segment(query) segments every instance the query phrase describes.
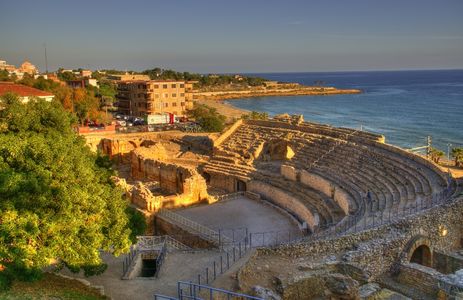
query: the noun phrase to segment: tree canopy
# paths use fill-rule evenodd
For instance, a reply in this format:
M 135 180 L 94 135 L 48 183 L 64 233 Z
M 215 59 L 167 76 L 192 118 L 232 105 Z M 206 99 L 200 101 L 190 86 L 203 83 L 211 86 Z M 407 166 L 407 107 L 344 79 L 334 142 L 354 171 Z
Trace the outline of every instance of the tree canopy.
M 205 131 L 210 132 L 219 132 L 223 130 L 225 126 L 226 117 L 218 113 L 216 109 L 203 104 L 194 103 L 194 108 L 188 112 L 190 117 L 194 118 L 196 122 L 200 124 L 201 128 Z
M 7 280 L 23 277 L 32 272 L 37 272 L 54 261 L 62 262 L 73 267 L 95 266 L 101 263 L 99 250 L 110 251 L 117 255 L 126 251 L 130 244 L 126 201 L 123 198 L 122 193 L 113 183 L 110 178 L 113 172 L 99 156 L 91 152 L 83 140 L 72 131 L 73 117 L 63 109 L 60 103 L 35 99 L 23 105 L 14 95 L 7 95 L 0 99 L 0 184 L 0 285 Z

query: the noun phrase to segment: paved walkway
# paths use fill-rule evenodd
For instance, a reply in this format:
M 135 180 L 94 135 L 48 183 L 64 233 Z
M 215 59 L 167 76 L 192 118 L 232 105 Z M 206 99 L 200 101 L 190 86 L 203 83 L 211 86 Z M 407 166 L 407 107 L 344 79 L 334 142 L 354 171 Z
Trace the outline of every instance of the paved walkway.
M 217 231 L 220 229 L 223 234 L 231 238 L 235 237 L 235 240 L 239 240 L 245 237 L 245 228 L 248 228 L 248 233 L 252 233 L 255 241 L 262 241 L 263 236 L 259 233 L 266 232 L 266 245 L 271 240 L 277 239 L 282 242 L 289 239 L 289 232 L 292 238 L 300 235 L 298 227 L 289 216 L 283 213 L 277 209 L 258 201 L 252 200 L 242 196 L 233 199 L 221 201 L 210 205 L 203 205 L 177 210 L 175 212 L 191 220 Z
M 219 255 L 218 251 L 204 251 L 192 253 L 176 252 L 168 253 L 160 271 L 157 279 L 151 278 L 141 278 L 129 280 L 121 280 L 122 270 L 122 262 L 125 256 L 115 257 L 107 253 L 102 254 L 103 259 L 108 265 L 106 272 L 101 275 L 86 278 L 81 274 L 74 274 L 64 269 L 62 273 L 68 276 L 74 277 L 83 278 L 89 281 L 94 285 L 104 286 L 105 294 L 116 300 L 124 300 L 128 299 L 141 300 L 153 299 L 154 293 L 172 296 L 176 296 L 177 282 L 181 280 L 189 281 L 197 276 L 198 270 L 202 270 L 203 266 Z
M 168 253 L 159 273 L 158 279 L 150 278 L 141 278 L 129 280 L 122 280 L 122 262 L 125 256 L 116 257 L 107 253 L 102 254 L 103 261 L 108 264 L 108 269 L 102 275 L 86 278 L 81 274 L 73 274 L 64 269 L 62 273 L 69 276 L 84 278 L 93 284 L 103 286 L 106 294 L 115 300 L 130 299 L 138 300 L 153 299 L 154 293 L 172 296 L 176 295 L 177 282 L 181 280 L 187 281 L 194 280 L 197 276 L 198 272 L 203 271 L 205 265 L 210 265 L 213 260 L 220 256 L 220 251 L 205 250 L 197 252 L 174 252 Z M 237 229 L 235 238 L 239 239 L 239 228 L 247 227 L 250 233 L 254 233 L 255 243 L 263 243 L 262 239 L 257 232 L 263 232 L 274 231 L 280 234 L 280 239 L 286 238 L 288 232 L 298 233 L 298 229 L 296 224 L 286 215 L 274 208 L 257 201 L 242 197 L 241 197 L 209 205 L 203 205 L 175 211 L 185 217 L 216 230 L 220 228 L 227 228 L 222 232 L 232 238 L 232 229 Z M 248 254 L 239 261 L 238 266 L 245 262 L 249 256 Z M 228 282 L 229 275 L 217 280 Z M 269 234 L 267 234 L 266 243 L 270 240 Z M 241 230 L 244 236 L 245 230 Z

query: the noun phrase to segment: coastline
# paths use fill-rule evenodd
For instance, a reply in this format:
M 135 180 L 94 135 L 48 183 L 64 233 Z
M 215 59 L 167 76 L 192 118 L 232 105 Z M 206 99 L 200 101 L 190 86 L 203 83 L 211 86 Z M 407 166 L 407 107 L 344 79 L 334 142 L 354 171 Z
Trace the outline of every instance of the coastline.
M 358 89 L 339 89 L 332 87 L 300 87 L 302 88 L 272 89 L 257 89 L 241 90 L 219 91 L 202 92 L 198 92 L 194 94 L 195 99 L 200 100 L 224 100 L 246 98 L 255 97 L 278 96 L 300 96 L 304 95 L 315 96 L 328 95 L 351 94 L 359 94 L 363 92 Z
M 221 114 L 227 117 L 228 121 L 232 121 L 240 117 L 251 112 L 247 110 L 238 108 L 228 103 L 223 102 L 226 100 L 238 100 L 244 98 L 271 97 L 274 96 L 301 96 L 305 95 L 314 96 L 324 96 L 344 94 L 359 94 L 363 92 L 358 89 L 339 89 L 332 87 L 299 87 L 301 88 L 281 89 L 264 89 L 266 90 L 258 89 L 221 91 L 199 92 L 195 93 L 195 102 L 215 108 Z
M 216 109 L 218 113 L 224 115 L 227 119 L 228 122 L 232 122 L 236 119 L 240 119 L 243 114 L 247 114 L 251 112 L 251 111 L 246 110 L 238 108 L 230 104 L 224 102 L 224 100 L 215 100 L 209 99 L 211 100 L 202 99 L 204 100 L 194 100 L 199 104 L 203 104 Z

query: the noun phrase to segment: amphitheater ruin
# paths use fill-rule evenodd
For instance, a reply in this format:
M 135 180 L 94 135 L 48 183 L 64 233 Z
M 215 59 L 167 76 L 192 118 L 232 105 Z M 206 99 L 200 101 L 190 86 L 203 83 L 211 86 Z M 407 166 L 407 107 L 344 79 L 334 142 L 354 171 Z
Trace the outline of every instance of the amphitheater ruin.
M 89 279 L 102 286 L 113 299 L 144 299 L 154 297 L 158 299 L 205 299 L 376 299 L 461 299 L 463 295 L 463 198 L 459 185 L 461 179 L 455 178 L 430 160 L 386 143 L 385 137 L 365 131 L 304 122 L 302 116 L 282 116 L 267 120 L 238 120 L 220 135 L 173 133 L 150 133 L 134 135 L 86 136 L 89 146 L 110 156 L 118 164 L 119 174 L 115 180 L 124 190 L 133 205 L 146 216 L 148 230 L 126 257 L 115 259 L 110 263 L 108 277 Z

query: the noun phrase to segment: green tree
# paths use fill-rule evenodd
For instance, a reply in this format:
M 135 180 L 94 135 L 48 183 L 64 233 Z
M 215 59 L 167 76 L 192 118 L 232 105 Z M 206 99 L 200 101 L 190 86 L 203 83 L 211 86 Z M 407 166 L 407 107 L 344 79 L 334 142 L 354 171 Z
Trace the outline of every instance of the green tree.
M 203 104 L 199 104 L 195 103 L 193 109 L 189 111 L 189 115 L 193 118 L 198 122 L 203 130 L 209 132 L 219 132 L 223 130 L 225 126 L 226 117 L 218 113 L 216 109 Z
M 136 209 L 129 206 L 128 208 L 127 206 L 126 214 L 128 215 L 129 221 L 129 226 L 131 229 L 131 233 L 130 238 L 132 242 L 132 243 L 136 243 L 137 239 L 136 237 L 142 235 L 144 235 L 145 231 L 146 231 L 147 225 L 144 215 Z
M 252 111 L 249 115 L 248 119 L 259 120 L 267 120 L 269 117 L 268 113 L 264 112 L 260 112 Z
M 76 80 L 77 78 L 75 74 L 71 72 L 67 71 L 65 72 L 58 72 L 58 78 L 63 81 Z
M 35 278 L 43 268 L 55 261 L 62 262 L 76 268 L 101 265 L 100 250 L 110 251 L 117 255 L 127 251 L 130 244 L 126 202 L 123 198 L 123 193 L 114 184 L 110 178 L 112 172 L 103 161 L 86 146 L 83 138 L 78 136 L 72 131 L 73 117 L 63 109 L 60 103 L 41 100 L 33 100 L 25 104 L 21 103 L 15 96 L 7 95 L 0 99 L 3 108 L 0 112 L 0 269 L 0 282 L 6 282 L 13 279 L 28 279 Z
M 431 158 L 434 162 L 438 164 L 441 158 L 444 156 L 444 152 L 440 150 L 435 148 L 431 148 L 430 154 Z
M 8 73 L 8 71 L 3 69 L 4 70 L 0 70 L 0 81 L 10 81 L 9 71 Z
M 451 152 L 452 154 L 452 156 L 455 160 L 455 166 L 459 167 L 463 167 L 463 148 L 453 148 Z

